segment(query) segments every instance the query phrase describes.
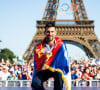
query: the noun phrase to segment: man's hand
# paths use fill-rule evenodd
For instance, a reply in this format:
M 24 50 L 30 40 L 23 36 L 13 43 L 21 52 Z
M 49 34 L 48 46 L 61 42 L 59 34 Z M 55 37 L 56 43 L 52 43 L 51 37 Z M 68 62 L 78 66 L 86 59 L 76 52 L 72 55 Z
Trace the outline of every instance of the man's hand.
M 46 68 L 45 69 L 45 64 L 52 55 L 52 52 L 50 51 L 48 51 L 46 52 L 47 56 L 44 61 L 43 64 L 42 68 L 41 69 L 41 70 L 45 70 Z

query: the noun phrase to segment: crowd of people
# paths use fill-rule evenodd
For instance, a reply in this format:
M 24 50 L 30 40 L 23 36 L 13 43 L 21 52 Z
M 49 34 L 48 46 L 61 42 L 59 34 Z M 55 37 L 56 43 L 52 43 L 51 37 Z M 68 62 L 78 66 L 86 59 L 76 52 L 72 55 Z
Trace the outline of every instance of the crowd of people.
M 87 82 L 87 80 L 100 80 L 100 64 L 96 64 L 96 62 L 92 60 L 82 59 L 80 60 L 74 60 L 70 62 L 71 78 L 73 82 L 72 84 L 75 85 L 77 80 L 79 81 L 83 81 Z M 34 64 L 28 65 L 24 64 L 24 65 L 11 64 L 5 63 L 0 63 L 0 80 L 32 80 L 32 76 L 34 73 Z
M 32 76 L 34 71 L 34 67 L 32 63 L 30 66 L 24 64 L 24 65 L 10 64 L 4 63 L 0 63 L 0 80 L 32 80 Z
M 89 83 L 87 83 L 87 81 L 92 80 L 100 80 L 100 61 L 99 61 L 96 63 L 97 62 L 92 59 L 91 60 L 83 59 L 85 60 L 80 60 L 78 61 L 74 60 L 71 64 L 71 78 L 73 81 L 73 85 L 76 85 L 76 82 L 77 80 L 81 82 L 80 83 L 83 81 L 86 82 L 86 83 L 88 87 Z

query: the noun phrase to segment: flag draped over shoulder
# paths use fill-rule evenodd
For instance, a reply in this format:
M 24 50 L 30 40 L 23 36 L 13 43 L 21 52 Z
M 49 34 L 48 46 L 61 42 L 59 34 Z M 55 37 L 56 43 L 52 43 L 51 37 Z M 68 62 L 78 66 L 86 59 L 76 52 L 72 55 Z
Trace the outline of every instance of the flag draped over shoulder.
M 67 50 L 65 43 L 60 39 L 61 38 L 55 37 L 55 43 L 54 47 L 51 52 L 52 52 L 52 56 L 46 55 L 48 54 L 43 53 L 43 51 L 45 47 L 45 39 L 39 44 L 37 45 L 35 49 L 34 56 L 35 57 L 34 60 L 34 65 L 35 73 L 40 70 L 43 65 L 43 63 L 46 57 L 48 57 L 48 60 L 45 64 L 45 68 L 51 70 L 53 72 L 57 71 L 61 73 L 62 74 L 62 78 L 68 89 L 69 90 L 71 90 L 71 80 L 70 69 Z

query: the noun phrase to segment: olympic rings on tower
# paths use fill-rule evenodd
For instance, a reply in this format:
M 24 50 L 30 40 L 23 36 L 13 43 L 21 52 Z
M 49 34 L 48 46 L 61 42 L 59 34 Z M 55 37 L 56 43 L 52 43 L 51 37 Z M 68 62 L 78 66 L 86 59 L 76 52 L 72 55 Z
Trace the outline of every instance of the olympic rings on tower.
M 68 15 L 70 15 L 77 11 L 78 8 L 76 4 L 72 3 L 73 4 L 69 5 L 66 3 L 62 4 L 60 8 L 58 3 L 57 3 L 53 5 L 53 10 L 59 14 L 60 15 L 64 15 L 66 13 Z M 58 4 L 58 9 L 56 9 L 57 7 Z M 62 10 L 62 12 L 59 11 Z M 74 6 L 74 10 L 73 8 Z

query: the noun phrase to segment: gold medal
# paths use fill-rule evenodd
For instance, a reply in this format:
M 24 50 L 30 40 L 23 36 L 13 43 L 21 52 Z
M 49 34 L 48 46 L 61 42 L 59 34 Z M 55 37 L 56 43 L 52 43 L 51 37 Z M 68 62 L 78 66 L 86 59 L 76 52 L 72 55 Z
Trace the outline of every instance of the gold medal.
M 52 56 L 52 52 L 51 51 L 47 51 L 46 54 Z

